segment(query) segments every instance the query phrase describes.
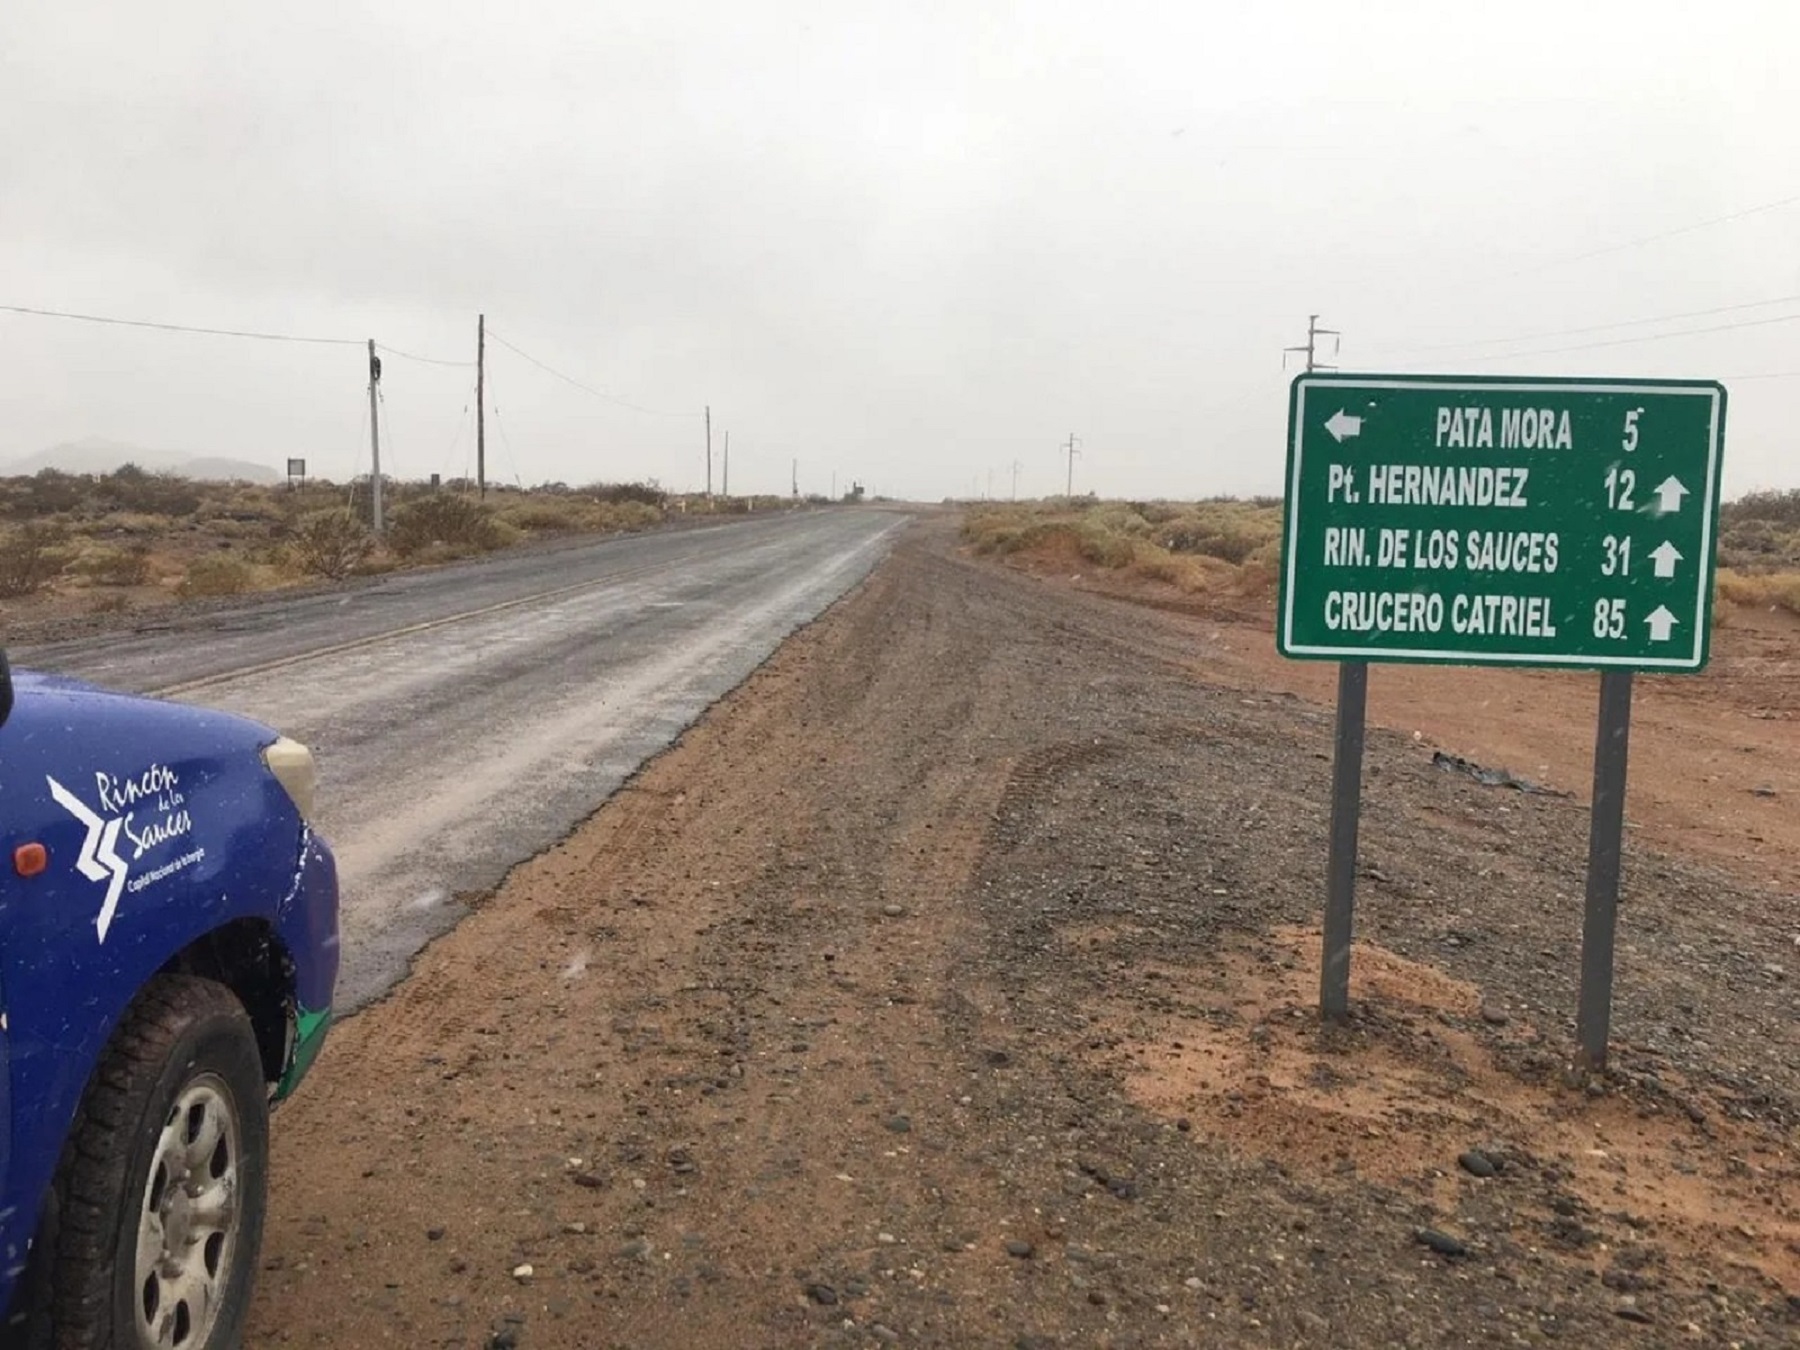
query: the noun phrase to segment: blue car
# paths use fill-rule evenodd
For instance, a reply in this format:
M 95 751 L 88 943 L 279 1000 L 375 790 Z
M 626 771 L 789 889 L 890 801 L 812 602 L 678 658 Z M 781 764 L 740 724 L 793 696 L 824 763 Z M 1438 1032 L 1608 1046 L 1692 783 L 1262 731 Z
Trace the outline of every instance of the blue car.
M 336 865 L 308 822 L 316 775 L 307 749 L 252 721 L 222 713 L 106 692 L 74 681 L 8 671 L 0 653 L 0 1303 L 9 1313 L 1 1339 L 27 1347 L 218 1350 L 238 1345 L 258 1255 L 266 1202 L 269 1108 L 292 1090 L 317 1055 L 328 1025 L 338 962 Z

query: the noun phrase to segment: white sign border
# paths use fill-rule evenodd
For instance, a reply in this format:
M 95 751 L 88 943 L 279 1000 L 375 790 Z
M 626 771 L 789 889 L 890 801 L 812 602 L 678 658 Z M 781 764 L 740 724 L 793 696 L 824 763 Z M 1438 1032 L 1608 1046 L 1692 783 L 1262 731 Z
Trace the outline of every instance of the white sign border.
M 1281 652 L 1290 657 L 1327 657 L 1372 662 L 1390 661 L 1464 665 L 1507 665 L 1582 669 L 1618 666 L 1634 668 L 1697 671 L 1703 667 L 1706 650 L 1705 624 L 1711 618 L 1706 592 L 1712 573 L 1713 528 L 1722 448 L 1719 421 L 1723 387 L 1713 382 L 1651 381 L 1646 382 L 1521 379 L 1463 380 L 1429 376 L 1414 378 L 1301 375 L 1294 383 L 1292 464 L 1287 503 L 1288 531 L 1285 543 L 1285 603 L 1281 619 Z M 1292 642 L 1295 599 L 1306 394 L 1313 388 L 1341 390 L 1374 389 L 1436 390 L 1467 395 L 1495 389 L 1526 393 L 1539 392 L 1706 397 L 1711 401 L 1706 485 L 1702 499 L 1702 548 L 1696 599 L 1696 623 L 1691 656 L 1663 658 L 1628 656 L 1579 656 L 1536 653 L 1526 654 L 1303 645 Z

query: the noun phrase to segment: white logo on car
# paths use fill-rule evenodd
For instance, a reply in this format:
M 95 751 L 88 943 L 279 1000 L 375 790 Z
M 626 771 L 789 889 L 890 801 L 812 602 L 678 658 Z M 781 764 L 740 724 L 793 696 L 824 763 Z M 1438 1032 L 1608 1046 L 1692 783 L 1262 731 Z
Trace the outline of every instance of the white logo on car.
M 53 799 L 85 827 L 86 833 L 75 867 L 80 876 L 108 887 L 95 924 L 99 943 L 104 943 L 128 883 L 132 892 L 204 859 L 205 851 L 200 847 L 133 880 L 130 865 L 150 851 L 192 832 L 193 824 L 179 788 L 179 776 L 167 766 L 156 764 L 133 777 L 120 777 L 101 772 L 95 773 L 97 798 L 105 816 L 93 809 L 53 777 L 46 777 Z M 129 861 L 119 853 L 122 836 L 132 856 Z M 149 824 L 139 823 L 139 813 L 154 815 Z

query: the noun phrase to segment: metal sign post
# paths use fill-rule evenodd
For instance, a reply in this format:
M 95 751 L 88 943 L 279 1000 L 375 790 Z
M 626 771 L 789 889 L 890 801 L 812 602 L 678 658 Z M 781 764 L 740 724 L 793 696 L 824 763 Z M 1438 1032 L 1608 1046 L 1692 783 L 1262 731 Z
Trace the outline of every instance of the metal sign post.
M 1601 678 L 1590 823 L 1589 856 L 1585 898 L 1581 974 L 1577 1022 L 1577 1069 L 1597 1071 L 1605 1067 L 1609 1037 L 1617 905 L 1621 873 L 1622 845 L 1633 673 L 1628 670 L 1605 672 Z
M 1345 661 L 1339 665 L 1336 731 L 1334 751 L 1328 884 L 1324 921 L 1320 1006 L 1323 1017 L 1342 1022 L 1349 1013 L 1349 980 L 1360 807 L 1368 667 L 1363 661 Z
M 1579 1024 L 1582 1064 L 1605 1066 L 1633 671 L 1694 672 L 1708 661 L 1726 391 L 1716 382 L 1306 373 L 1292 384 L 1277 645 L 1283 656 L 1341 662 L 1321 987 L 1321 1014 L 1340 1019 L 1347 1014 L 1367 671 L 1369 661 L 1565 667 L 1602 670 Z

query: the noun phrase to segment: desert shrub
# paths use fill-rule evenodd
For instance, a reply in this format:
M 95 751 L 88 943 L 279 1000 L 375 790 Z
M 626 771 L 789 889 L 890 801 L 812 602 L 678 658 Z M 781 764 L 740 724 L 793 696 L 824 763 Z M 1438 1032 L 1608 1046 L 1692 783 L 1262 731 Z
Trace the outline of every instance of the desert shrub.
M 242 560 L 225 554 L 209 554 L 197 558 L 189 566 L 176 591 L 182 598 L 195 598 L 238 595 L 251 590 L 254 583 L 254 570 Z
M 23 495 L 24 514 L 37 517 L 74 511 L 82 506 L 92 489 L 93 478 L 83 475 L 70 475 L 54 469 L 42 469 L 27 482 Z
M 305 574 L 336 580 L 350 575 L 369 553 L 373 545 L 372 536 L 348 510 L 339 509 L 316 512 L 303 517 L 292 530 L 290 541 L 291 557 Z
M 1182 584 L 1191 577 L 1186 561 L 1164 551 L 1137 560 L 1133 571 L 1149 579 L 1170 584 Z
M 36 593 L 62 573 L 69 560 L 64 544 L 65 534 L 57 528 L 38 524 L 27 524 L 16 529 L 0 534 L 0 597 L 22 597 Z
M 661 523 L 665 515 L 661 508 L 645 502 L 633 500 L 605 504 L 597 513 L 595 528 L 610 531 L 631 531 L 649 528 Z
M 1191 592 L 1224 588 L 1249 592 L 1262 589 L 1280 566 L 1280 503 L 1223 498 L 1191 503 L 1142 502 L 1063 505 L 1031 504 L 974 509 L 964 520 L 962 536 L 978 553 L 1071 553 L 1098 567 L 1123 570 Z
M 1066 536 L 1073 540 L 1074 525 L 1065 519 L 1043 519 L 1024 511 L 1005 510 L 975 514 L 965 519 L 962 532 L 964 538 L 972 544 L 978 553 L 994 553 L 1002 556 L 1045 545 L 1057 536 Z
M 583 494 L 601 502 L 614 503 L 635 502 L 661 510 L 666 504 L 667 494 L 653 485 L 641 483 L 625 483 L 621 484 L 592 484 L 582 489 Z
M 456 550 L 484 552 L 504 546 L 508 538 L 488 508 L 467 498 L 439 492 L 410 502 L 395 511 L 387 532 L 386 543 L 395 555 L 412 558 L 437 544 Z
M 141 535 L 160 536 L 166 534 L 173 525 L 166 517 L 137 513 L 113 512 L 102 516 L 89 526 L 89 532 L 100 536 L 134 536 Z
M 1789 525 L 1779 520 L 1759 517 L 1728 518 L 1722 514 L 1717 557 L 1722 565 L 1742 571 L 1800 571 L 1800 525 Z
M 96 584 L 111 586 L 143 586 L 151 579 L 151 565 L 148 547 L 141 546 L 125 549 L 103 547 L 91 550 L 80 557 L 75 564 L 75 570 Z
M 529 533 L 558 534 L 591 528 L 589 514 L 583 511 L 581 503 L 564 500 L 549 501 L 538 499 L 510 503 L 502 510 L 502 520 Z
M 1195 503 L 1158 523 L 1154 535 L 1157 543 L 1173 552 L 1217 558 L 1235 565 L 1244 563 L 1279 535 L 1280 514 L 1276 509 L 1227 500 Z
M 116 614 L 126 612 L 131 608 L 130 597 L 119 591 L 98 592 L 88 604 L 88 613 L 97 615 Z
M 202 503 L 201 489 L 189 480 L 166 474 L 151 474 L 132 464 L 126 464 L 111 474 L 101 475 L 95 482 L 95 494 L 118 510 L 166 516 L 188 516 L 198 511 Z
M 1129 566 L 1137 559 L 1137 542 L 1129 535 L 1112 532 L 1097 522 L 1085 521 L 1076 530 L 1077 549 L 1082 559 L 1106 568 L 1120 568 Z
M 1722 522 L 1728 526 L 1750 521 L 1768 521 L 1794 529 L 1800 529 L 1800 488 L 1781 491 L 1762 491 L 1749 493 L 1735 500 L 1721 505 L 1720 512 Z
M 1096 507 L 1088 511 L 1083 521 L 1088 525 L 1103 532 L 1147 539 L 1152 533 L 1152 523 L 1131 505 L 1122 503 L 1113 503 Z

